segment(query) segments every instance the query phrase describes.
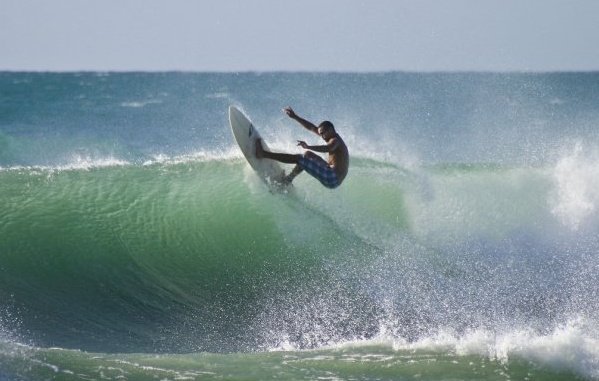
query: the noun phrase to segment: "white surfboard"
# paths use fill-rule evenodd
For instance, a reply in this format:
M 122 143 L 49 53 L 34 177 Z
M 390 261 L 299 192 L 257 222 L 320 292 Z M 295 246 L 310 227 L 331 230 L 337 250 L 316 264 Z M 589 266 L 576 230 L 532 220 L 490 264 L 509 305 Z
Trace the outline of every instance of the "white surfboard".
M 229 106 L 229 119 L 232 132 L 243 154 L 250 165 L 261 178 L 268 183 L 280 185 L 285 174 L 283 169 L 278 162 L 268 159 L 259 159 L 255 156 L 256 144 L 256 140 L 262 137 L 247 117 L 239 110 L 233 106 Z M 263 149 L 269 149 L 263 139 L 262 143 Z

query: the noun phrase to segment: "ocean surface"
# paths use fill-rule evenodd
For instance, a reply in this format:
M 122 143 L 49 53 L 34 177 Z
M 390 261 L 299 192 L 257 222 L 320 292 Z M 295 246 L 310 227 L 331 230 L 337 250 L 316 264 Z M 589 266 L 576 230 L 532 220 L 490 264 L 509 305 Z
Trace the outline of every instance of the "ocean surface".
M 26 73 L 0 72 L 0 380 L 599 380 L 599 73 L 382 73 L 362 74 L 308 73 Z M 336 190 L 326 189 L 307 174 L 300 175 L 288 191 L 272 190 L 248 166 L 229 131 L 227 109 L 235 104 L 248 115 L 273 150 L 300 153 L 295 141 L 320 142 L 281 112 L 287 104 L 311 121 L 331 120 L 350 148 L 351 164 L 347 180 Z

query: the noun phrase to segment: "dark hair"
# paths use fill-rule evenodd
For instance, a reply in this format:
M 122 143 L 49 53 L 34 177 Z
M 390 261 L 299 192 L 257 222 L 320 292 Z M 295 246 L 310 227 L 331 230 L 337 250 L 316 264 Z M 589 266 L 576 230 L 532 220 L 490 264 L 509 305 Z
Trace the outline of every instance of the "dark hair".
M 322 127 L 328 129 L 333 129 L 331 130 L 335 131 L 334 124 L 329 121 L 322 121 L 318 127 Z

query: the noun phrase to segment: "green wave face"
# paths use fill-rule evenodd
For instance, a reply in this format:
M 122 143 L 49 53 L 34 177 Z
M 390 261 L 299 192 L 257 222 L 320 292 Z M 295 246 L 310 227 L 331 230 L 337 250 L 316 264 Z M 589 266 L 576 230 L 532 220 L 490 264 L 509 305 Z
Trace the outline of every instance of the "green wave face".
M 413 341 L 448 327 L 459 332 L 472 328 L 498 329 L 513 325 L 553 327 L 572 311 L 592 317 L 592 305 L 571 302 L 593 290 L 590 273 L 581 272 L 597 244 L 590 235 L 573 235 L 582 249 L 564 265 L 563 236 L 550 240 L 558 225 L 550 210 L 552 180 L 545 169 L 456 166 L 427 168 L 411 171 L 389 164 L 363 159 L 353 160 L 351 175 L 339 190 L 329 191 L 305 174 L 286 192 L 271 190 L 239 159 L 207 160 L 81 169 L 13 168 L 0 171 L 1 210 L 0 215 L 0 288 L 5 307 L 4 329 L 38 345 L 106 352 L 218 352 L 262 350 L 288 344 L 295 348 L 316 348 L 344 341 L 373 338 L 382 332 Z M 574 273 L 583 274 L 580 282 L 572 282 Z M 547 288 L 552 289 L 552 300 L 546 299 Z
M 21 323 L 35 339 L 50 345 L 79 348 L 91 349 L 128 351 L 199 350 L 221 351 L 241 347 L 254 347 L 259 340 L 260 316 L 266 304 L 295 298 L 304 288 L 325 288 L 336 279 L 322 264 L 367 246 L 341 229 L 330 219 L 307 208 L 297 196 L 271 193 L 257 178 L 243 179 L 250 175 L 239 161 L 211 161 L 200 163 L 140 167 L 130 166 L 56 172 L 30 169 L 1 172 L 2 207 L 0 228 L 2 261 L 0 287 L 19 312 Z M 341 287 L 339 293 L 348 293 L 352 287 Z

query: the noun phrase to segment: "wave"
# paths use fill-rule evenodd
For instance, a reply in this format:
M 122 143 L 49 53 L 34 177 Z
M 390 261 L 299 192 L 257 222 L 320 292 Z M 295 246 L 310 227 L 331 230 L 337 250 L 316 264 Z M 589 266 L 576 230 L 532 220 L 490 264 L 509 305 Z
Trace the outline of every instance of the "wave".
M 248 187 L 241 160 L 220 160 L 99 167 L 91 169 L 45 170 L 38 168 L 22 168 L 1 172 L 3 203 L 8 206 L 0 212 L 3 260 L 1 288 L 8 298 L 14 300 L 22 322 L 35 340 L 68 347 L 78 347 L 82 334 L 90 337 L 83 347 L 104 349 L 114 345 L 122 350 L 159 350 L 165 337 L 154 332 L 170 332 L 166 348 L 173 348 L 172 337 L 187 336 L 188 331 L 174 332 L 182 326 L 197 320 L 195 336 L 208 338 L 198 343 L 180 343 L 182 348 L 206 347 L 215 350 L 226 348 L 236 342 L 242 326 L 257 313 L 251 305 L 272 286 L 293 278 L 292 273 L 302 268 L 309 272 L 313 263 L 320 261 L 318 246 L 333 234 L 331 244 L 343 248 L 343 232 L 313 232 L 313 227 L 328 223 L 322 216 L 313 217 L 300 203 L 253 188 L 263 185 L 258 179 Z M 116 338 L 123 336 L 132 338 L 128 343 Z M 296 240 L 285 231 L 297 231 Z
M 596 216 L 592 210 L 577 217 L 575 225 L 562 217 L 570 213 L 564 186 L 570 181 L 594 182 L 593 161 L 573 153 L 551 168 L 509 167 L 488 164 L 442 165 L 407 169 L 393 163 L 356 157 L 344 186 L 333 192 L 323 188 L 313 179 L 302 174 L 288 193 L 270 192 L 234 150 L 173 157 L 157 155 L 141 164 L 109 159 L 56 167 L 11 167 L 0 170 L 0 254 L 0 297 L 4 302 L 0 328 L 5 333 L 3 355 L 16 350 L 14 342 L 27 343 L 34 359 L 59 357 L 57 369 L 73 371 L 68 359 L 90 366 L 98 355 L 107 370 L 117 358 L 132 364 L 162 368 L 148 359 L 120 353 L 251 352 L 285 348 L 288 352 L 330 350 L 348 342 L 371 342 L 382 337 L 393 342 L 392 348 L 377 349 L 377 355 L 402 357 L 415 350 L 438 352 L 448 341 L 464 366 L 473 357 L 497 361 L 497 370 L 507 357 L 552 364 L 569 372 L 595 377 L 597 354 L 586 344 L 597 342 L 596 332 L 573 327 L 564 342 L 580 343 L 585 350 L 574 353 L 572 364 L 551 357 L 552 351 L 562 352 L 560 328 L 579 318 L 590 328 L 599 320 L 596 283 L 597 259 Z M 564 177 L 563 166 L 577 160 L 581 171 Z M 146 368 L 120 363 L 126 371 L 149 372 Z M 42 347 L 70 348 L 103 354 L 96 355 Z M 176 368 L 186 355 L 177 355 L 167 367 Z M 34 367 L 54 372 L 53 368 L 37 363 Z M 590 189 L 584 194 L 594 203 Z M 531 346 L 521 351 L 524 340 Z
M 148 105 L 156 104 L 160 104 L 164 102 L 162 100 L 158 100 L 148 99 L 150 100 L 136 101 L 129 101 L 120 103 L 121 107 L 132 108 L 142 108 Z
M 403 378 L 548 379 L 598 378 L 597 356 L 599 217 L 599 156 L 597 152 L 595 74 L 518 75 L 393 73 L 372 75 L 270 74 L 48 74 L 0 73 L 5 98 L 0 135 L 0 380 L 98 378 L 214 378 L 250 374 L 264 380 L 287 374 L 288 378 Z M 268 188 L 249 168 L 232 142 L 225 111 L 231 103 L 246 108 L 272 148 L 289 152 L 303 131 L 277 111 L 281 99 L 292 99 L 311 119 L 325 116 L 336 123 L 353 152 L 350 173 L 343 186 L 332 192 L 304 173 L 285 194 Z M 324 96 L 306 98 L 306 88 Z

